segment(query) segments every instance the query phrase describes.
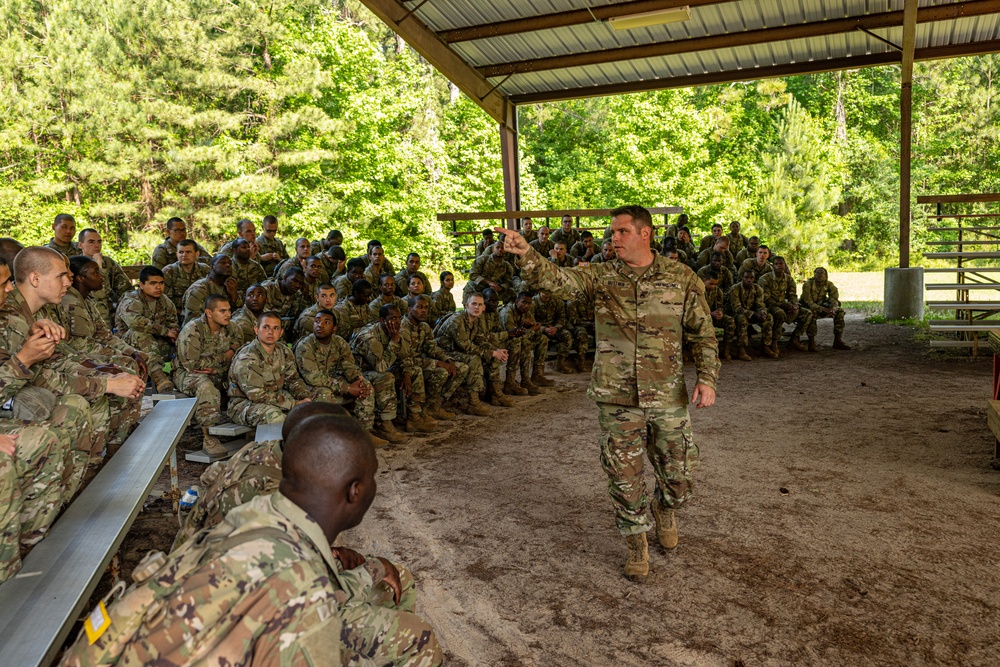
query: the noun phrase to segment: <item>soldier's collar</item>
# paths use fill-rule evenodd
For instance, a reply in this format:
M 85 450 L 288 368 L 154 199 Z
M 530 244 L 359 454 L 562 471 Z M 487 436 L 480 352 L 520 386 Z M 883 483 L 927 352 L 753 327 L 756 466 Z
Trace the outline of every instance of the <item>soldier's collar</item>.
M 287 518 L 308 537 L 329 567 L 335 577 L 342 567 L 339 560 L 334 557 L 328 541 L 319 524 L 308 515 L 305 511 L 283 495 L 279 490 L 271 495 L 271 500 L 273 507 Z

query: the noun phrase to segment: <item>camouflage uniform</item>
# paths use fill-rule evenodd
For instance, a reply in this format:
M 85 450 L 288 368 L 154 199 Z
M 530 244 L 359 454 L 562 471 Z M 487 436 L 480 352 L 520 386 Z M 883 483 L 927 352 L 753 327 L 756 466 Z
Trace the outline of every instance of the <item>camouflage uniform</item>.
M 804 283 L 800 299 L 800 303 L 813 314 L 813 320 L 808 324 L 807 334 L 809 338 L 815 338 L 818 330 L 817 320 L 822 318 L 829 317 L 821 312 L 819 308 L 831 308 L 835 310 L 833 318 L 833 328 L 835 336 L 841 335 L 845 329 L 845 311 L 840 306 L 839 291 L 833 283 L 828 279 L 823 287 L 816 284 L 814 279 L 810 278 Z
M 765 305 L 773 319 L 775 335 L 780 336 L 783 326 L 788 320 L 789 314 L 779 306 L 784 303 L 796 304 L 798 300 L 796 284 L 793 278 L 786 272 L 780 281 L 772 271 L 761 276 L 758 283 L 762 290 Z M 795 321 L 794 339 L 798 340 L 803 332 L 811 325 L 813 318 L 813 312 L 808 308 L 800 307 Z
M 234 311 L 230 321 L 230 327 L 236 327 L 239 333 L 240 346 L 247 344 L 256 338 L 256 333 L 254 330 L 257 325 L 258 317 L 245 306 Z
M 730 233 L 725 236 L 730 240 L 729 250 L 735 255 L 738 255 L 741 251 L 745 249 L 747 245 L 747 237 L 741 233 L 736 234 Z
M 177 247 L 169 238 L 165 238 L 164 242 L 157 246 L 154 250 L 151 257 L 151 265 L 162 270 L 167 266 L 177 262 Z M 196 243 L 196 251 L 198 255 L 196 258 L 196 263 L 205 261 L 212 256 L 204 247 Z
M 304 270 L 302 262 L 297 255 L 285 259 L 278 264 L 272 274 L 274 280 L 278 280 L 282 279 L 287 269 L 294 267 Z
M 422 414 L 424 404 L 437 405 L 450 399 L 458 388 L 465 382 L 469 370 L 467 365 L 453 358 L 437 344 L 430 326 L 425 322 L 414 324 L 408 317 L 404 317 L 401 326 L 400 360 L 404 371 L 411 376 L 411 393 L 407 400 L 409 412 L 414 415 Z M 436 361 L 453 362 L 458 370 L 454 377 L 450 377 L 447 371 L 437 365 Z
M 711 257 L 716 251 L 712 248 L 700 252 L 697 256 L 697 266 L 699 270 L 704 267 L 710 266 L 711 261 Z M 732 271 L 737 264 L 731 251 L 727 249 L 721 253 L 722 257 L 723 267 L 730 269 Z M 737 279 L 741 273 L 736 275 Z
M 457 309 L 453 296 L 450 291 L 443 287 L 429 295 L 432 300 L 432 307 L 428 317 L 428 323 L 434 322 L 435 323 L 441 318 L 451 313 L 454 313 Z
M 312 333 L 314 326 L 314 319 L 320 308 L 318 304 L 314 303 L 300 313 L 295 323 L 293 334 L 294 340 L 298 341 Z M 337 320 L 336 313 L 334 313 L 334 324 L 337 325 Z
M 369 303 L 370 321 L 374 321 L 379 319 L 379 312 L 383 305 L 393 305 L 397 307 L 401 315 L 405 317 L 408 312 L 408 307 L 407 303 L 404 299 L 397 297 L 393 297 L 388 300 L 386 300 L 380 295 Z
M 232 261 L 232 275 L 237 281 L 238 285 L 237 289 L 239 294 L 243 294 L 250 285 L 263 282 L 268 278 L 260 263 L 252 259 L 243 264 L 234 257 Z
M 148 580 L 130 587 L 123 598 L 110 607 L 111 628 L 91 646 L 82 631 L 63 657 L 63 667 L 93 667 L 110 664 L 129 665 L 252 665 L 256 666 L 350 664 L 394 664 L 431 667 L 441 664 L 443 655 L 432 628 L 413 612 L 416 600 L 412 574 L 399 566 L 403 594 L 399 606 L 392 603 L 384 565 L 373 557 L 354 570 L 346 570 L 332 552 L 322 529 L 306 512 L 279 493 L 257 497 L 229 513 L 221 524 L 182 545 Z M 163 605 L 166 611 L 154 620 L 148 610 Z
M 583 360 L 588 352 L 594 332 L 594 322 L 595 314 L 593 301 L 584 294 L 580 294 L 575 299 L 567 300 L 566 304 L 567 326 L 571 329 L 579 359 Z
M 199 279 L 190 285 L 183 297 L 183 320 L 184 324 L 204 314 L 206 299 L 212 295 L 219 295 L 226 298 L 232 310 L 243 306 L 243 298 L 238 290 L 235 304 L 232 300 L 224 285 L 219 285 L 206 274 L 206 277 Z
M 233 422 L 253 427 L 265 423 L 282 423 L 286 414 L 300 399 L 313 398 L 316 392 L 308 387 L 299 376 L 292 351 L 280 341 L 271 353 L 267 352 L 256 338 L 237 352 L 232 361 L 229 374 L 229 401 L 228 415 Z
M 499 312 L 492 312 L 484 311 L 475 323 L 483 333 L 490 346 L 494 349 L 504 349 L 508 351 L 507 371 L 511 382 L 519 366 L 522 348 L 521 337 L 515 338 L 510 337 L 508 330 L 502 325 Z M 494 385 L 494 391 L 500 387 L 497 383 L 501 383 L 501 362 L 491 356 L 483 358 L 483 364 L 491 381 Z M 511 355 L 515 363 L 511 364 Z
M 83 254 L 79 248 L 77 243 L 72 241 L 66 246 L 59 245 L 53 237 L 49 242 L 45 244 L 45 247 L 55 250 L 67 258 L 69 257 L 78 256 Z
M 650 530 L 651 524 L 646 509 L 649 504 L 641 469 L 644 449 L 650 458 L 657 481 L 656 498 L 662 507 L 676 508 L 692 495 L 692 473 L 699 452 L 693 441 L 687 407 L 689 399 L 684 381 L 682 343 L 690 344 L 697 367 L 699 383 L 714 388 L 720 366 L 715 335 L 701 282 L 686 266 L 657 255 L 641 277 L 620 260 L 561 270 L 533 251 L 519 260 L 522 276 L 528 283 L 553 293 L 553 299 L 570 298 L 581 291 L 594 300 L 597 353 L 588 395 L 598 403 L 603 466 L 609 478 L 609 487 L 619 531 L 625 536 Z
M 541 254 L 547 259 L 551 250 L 554 248 L 554 243 L 550 236 L 544 244 L 537 238 L 529 243 L 529 246 Z
M 437 343 L 449 355 L 470 367 L 465 384 L 471 392 L 481 393 L 485 390 L 484 375 L 484 366 L 490 370 L 490 383 L 500 382 L 499 363 L 491 356 L 495 348 L 486 337 L 486 330 L 469 316 L 467 312 L 463 311 L 447 316 L 438 322 L 433 332 Z
M 183 300 L 186 291 L 193 283 L 207 276 L 211 268 L 206 264 L 197 262 L 193 265 L 189 274 L 180 264 L 175 262 L 163 267 L 165 286 L 164 295 L 168 297 L 175 306 L 178 313 L 183 313 Z
M 265 290 L 266 296 L 264 311 L 273 311 L 278 313 L 281 317 L 285 328 L 291 328 L 294 324 L 296 318 L 301 309 L 298 309 L 299 299 L 299 293 L 295 293 L 288 295 L 283 294 L 278 279 L 271 279 L 261 283 L 261 287 Z
M 567 248 L 570 248 L 582 240 L 579 231 L 571 227 L 569 231 L 565 232 L 560 225 L 560 227 L 552 231 L 550 235 L 549 240 L 554 244 L 561 241 L 565 242 Z
M 227 353 L 231 351 L 235 353 L 242 345 L 239 329 L 230 323 L 216 334 L 212 334 L 209 323 L 204 314 L 185 325 L 178 337 L 176 363 L 174 370 L 174 382 L 179 391 L 196 398 L 194 417 L 200 426 L 212 426 L 224 422 L 221 410 L 222 394 L 227 389 L 230 364 Z M 192 371 L 214 368 L 215 373 L 210 375 Z
M 334 311 L 336 315 L 337 327 L 338 334 L 345 340 L 350 341 L 357 331 L 373 321 L 371 316 L 371 312 L 367 304 L 357 306 L 351 303 L 349 299 L 345 299 L 336 303 Z
M 754 276 L 754 282 L 758 284 L 762 276 L 773 271 L 773 266 L 769 261 L 765 261 L 763 265 L 758 264 L 755 257 L 746 260 L 739 265 L 736 275 L 741 278 L 743 273 L 747 271 L 753 272 Z
M 568 267 L 572 267 L 573 265 L 572 257 L 568 253 L 560 259 L 555 257 L 550 257 L 549 261 L 553 262 L 556 266 L 563 268 Z
M 361 328 L 351 340 L 351 350 L 364 377 L 374 387 L 375 406 L 382 422 L 392 421 L 397 415 L 396 379 L 394 374 L 401 369 L 398 356 L 400 349 L 400 342 L 392 341 L 378 320 Z
M 408 287 L 410 279 L 414 276 L 420 278 L 424 286 L 422 294 L 430 296 L 432 289 L 431 283 L 426 274 L 419 270 L 411 274 L 405 268 L 396 274 L 394 279 L 396 284 L 398 297 L 408 294 Z
M 383 260 L 382 266 L 377 273 L 372 265 L 369 263 L 366 269 L 365 269 L 363 277 L 371 283 L 374 292 L 378 294 L 378 288 L 381 276 L 386 275 L 392 276 L 394 280 L 394 272 L 387 268 L 387 260 Z
M 164 295 L 155 300 L 148 297 L 140 290 L 134 290 L 123 297 L 116 312 L 116 330 L 123 341 L 135 348 L 144 352 L 148 357 L 148 369 L 151 374 L 162 372 L 164 364 L 168 362 L 173 354 L 174 344 L 166 335 L 169 330 L 177 328 L 177 314 L 173 303 Z
M 561 358 L 565 358 L 573 346 L 573 334 L 565 328 L 565 305 L 563 301 L 552 295 L 547 304 L 541 300 L 541 296 L 536 294 L 533 298 L 533 315 L 536 322 L 544 328 L 549 326 L 556 327 L 557 332 L 549 338 L 557 342 L 557 355 Z
M 523 229 L 519 231 L 521 235 L 525 240 L 526 242 L 530 243 L 538 238 L 538 234 L 537 230 L 533 228 L 530 232 L 525 232 Z
M 271 276 L 281 260 L 288 259 L 289 256 L 283 242 L 276 236 L 273 238 L 269 238 L 263 235 L 258 235 L 256 241 L 258 248 L 258 256 L 273 253 L 277 253 L 280 259 L 264 262 L 260 262 L 262 268 L 267 276 Z
M 489 250 L 495 242 L 495 238 L 493 241 L 487 242 L 485 238 L 476 243 L 474 254 L 478 257 L 488 252 Z
M 718 275 L 719 282 L 718 286 L 724 294 L 728 294 L 728 292 L 734 284 L 733 275 L 731 271 L 725 266 L 721 266 Z M 713 273 L 711 265 L 700 268 L 697 272 L 698 277 L 704 281 L 712 277 Z
M 755 323 L 760 324 L 763 346 L 771 346 L 773 339 L 773 318 L 767 311 L 763 298 L 763 291 L 758 285 L 751 285 L 748 290 L 741 282 L 733 286 L 728 295 L 730 311 L 735 320 L 737 344 L 743 348 L 749 347 L 749 339 L 748 332 L 749 324 Z M 757 319 L 757 314 L 759 310 L 765 310 L 764 318 Z
M 346 299 L 351 295 L 353 282 L 350 276 L 345 273 L 345 274 L 335 278 L 332 284 L 337 292 L 338 298 L 338 303 Z
M 119 337 L 112 334 L 92 293 L 85 299 L 77 289 L 70 287 L 59 306 L 46 306 L 41 313 L 45 316 L 56 321 L 66 329 L 68 336 L 65 343 L 79 354 L 91 358 L 95 355 L 138 375 L 138 368 L 133 355 L 141 354 L 144 359 L 146 355 L 126 343 Z
M 488 281 L 494 282 L 501 288 L 498 292 L 499 297 L 505 302 L 512 300 L 514 296 L 512 285 L 513 275 L 513 266 L 502 258 L 495 258 L 491 252 L 480 256 L 473 262 L 470 272 L 468 281 L 463 292 L 463 301 L 473 292 L 480 292 L 489 287 Z
M 114 324 L 114 314 L 117 306 L 122 296 L 133 289 L 133 284 L 119 263 L 109 257 L 102 255 L 99 266 L 101 274 L 104 280 L 104 287 L 100 290 L 91 292 L 90 296 L 108 328 L 112 328 Z
M 211 529 L 220 524 L 231 510 L 259 496 L 278 492 L 281 478 L 282 447 L 281 440 L 250 441 L 228 460 L 214 462 L 199 478 L 203 490 L 187 515 L 170 551 L 175 551 L 192 536 L 204 529 Z
M 544 364 L 547 356 L 549 338 L 541 331 L 534 331 L 530 328 L 535 322 L 531 311 L 523 315 L 516 310 L 515 302 L 504 306 L 499 313 L 502 326 L 509 330 L 521 327 L 525 328 L 525 333 L 520 339 L 521 343 L 516 359 L 508 359 L 507 369 L 508 379 L 512 376 L 516 369 L 520 369 L 522 384 L 531 378 L 533 365 Z
M 371 384 L 365 378 L 363 383 L 370 392 L 363 398 L 353 398 L 347 391 L 349 385 L 362 376 L 349 345 L 335 333 L 326 345 L 320 343 L 314 334 L 309 334 L 295 345 L 294 354 L 296 364 L 299 374 L 304 381 L 317 392 L 317 400 L 338 404 L 353 401 L 352 413 L 365 428 L 369 430 L 373 427 L 376 406 Z M 388 377 L 390 387 L 383 383 L 380 387 L 380 391 L 393 391 L 391 375 Z
M 706 287 L 705 296 L 709 309 L 710 313 L 718 310 L 722 311 L 722 317 L 717 319 L 713 315 L 712 322 L 714 327 L 719 327 L 723 329 L 724 333 L 723 343 L 721 347 L 722 351 L 728 351 L 729 346 L 734 338 L 735 330 L 735 321 L 733 317 L 727 313 L 726 296 L 723 290 L 718 285 L 713 288 Z

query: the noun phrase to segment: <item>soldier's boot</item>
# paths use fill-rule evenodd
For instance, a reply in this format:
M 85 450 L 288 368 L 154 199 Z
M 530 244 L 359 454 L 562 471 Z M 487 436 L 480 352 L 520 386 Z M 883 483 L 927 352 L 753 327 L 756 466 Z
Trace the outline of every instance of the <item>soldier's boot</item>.
M 536 385 L 532 381 L 526 374 L 522 374 L 522 380 L 520 385 L 528 394 L 533 396 L 541 394 L 542 390 Z
M 632 581 L 641 582 L 647 578 L 649 571 L 649 561 L 647 537 L 645 532 L 632 535 L 626 536 L 626 540 L 628 549 L 628 557 L 624 569 L 625 576 Z
M 833 349 L 842 350 L 851 350 L 852 348 L 843 341 L 842 334 L 835 334 L 835 339 L 833 345 Z
M 414 415 L 411 413 L 406 422 L 406 432 L 425 433 L 432 433 L 437 431 L 436 426 L 437 422 L 431 423 L 426 420 L 424 415 Z
M 536 362 L 533 367 L 533 371 L 531 377 L 531 382 L 540 387 L 545 387 L 554 386 L 555 382 L 544 375 L 544 362 Z
M 678 543 L 678 532 L 674 510 L 661 507 L 659 502 L 655 501 L 652 504 L 652 511 L 656 526 L 656 531 L 659 543 L 666 549 L 675 549 Z
M 752 357 L 748 354 L 746 349 L 744 346 L 740 345 L 738 349 L 738 355 L 737 355 L 740 360 L 747 361 L 753 361 Z
M 528 390 L 520 386 L 509 374 L 508 377 L 505 381 L 503 387 L 503 392 L 508 395 L 516 395 L 521 396 L 529 394 Z
M 515 407 L 515 402 L 508 396 L 504 395 L 502 388 L 499 382 L 492 385 L 492 395 L 490 401 L 490 405 L 501 407 Z
M 226 447 L 223 445 L 218 437 L 209 433 L 209 426 L 202 426 L 203 444 L 203 448 L 206 453 L 213 457 L 220 456 L 225 456 L 229 453 Z
M 161 370 L 151 372 L 151 376 L 155 385 L 157 393 L 171 393 L 175 391 L 175 386 L 169 377 Z
M 800 351 L 806 351 L 807 347 L 802 344 L 798 336 L 793 334 L 789 342 L 789 347 L 795 350 Z
M 577 372 L 582 373 L 586 372 L 586 364 L 584 355 L 581 351 L 575 359 L 575 367 Z
M 724 361 L 731 361 L 732 358 L 731 353 L 731 348 L 732 340 L 724 338 L 722 343 L 721 350 L 721 359 Z
M 426 414 L 438 420 L 450 420 L 455 418 L 455 414 L 446 410 L 442 405 L 440 398 L 430 402 L 426 410 Z
M 807 348 L 809 352 L 818 352 L 818 347 L 816 341 L 815 336 L 810 336 L 808 340 L 808 348 Z
M 476 416 L 488 416 L 492 413 L 489 408 L 481 402 L 478 392 L 470 390 L 469 395 L 468 405 L 465 413 Z
M 777 338 L 771 345 L 762 345 L 762 351 L 765 356 L 772 359 L 777 359 L 779 356 L 777 349 Z
M 570 366 L 565 356 L 557 356 L 556 370 L 559 372 L 565 374 L 573 374 L 576 372 L 574 368 Z
M 405 442 L 406 438 L 405 434 L 398 430 L 392 422 L 391 420 L 382 420 L 380 424 L 379 435 L 382 436 L 390 442 L 396 444 Z
M 369 435 L 373 448 L 383 448 L 389 446 L 389 441 L 382 438 L 377 435 L 372 431 L 369 431 Z

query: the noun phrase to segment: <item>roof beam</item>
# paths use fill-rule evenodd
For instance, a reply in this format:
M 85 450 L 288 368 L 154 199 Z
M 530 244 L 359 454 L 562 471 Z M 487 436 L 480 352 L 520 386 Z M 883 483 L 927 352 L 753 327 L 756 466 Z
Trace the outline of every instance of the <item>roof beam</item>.
M 540 103 L 632 93 L 655 90 L 692 87 L 816 73 L 848 69 L 856 69 L 902 62 L 900 52 L 891 51 L 883 53 L 765 67 L 723 71 L 698 75 L 690 75 L 641 81 L 514 95 L 509 98 L 516 105 Z M 935 60 L 954 57 L 980 55 L 1000 52 L 1000 40 L 988 40 L 954 45 L 916 49 L 914 53 L 914 61 Z
M 862 29 L 894 28 L 903 25 L 904 10 L 877 14 L 748 31 L 723 35 L 717 35 L 644 45 L 618 48 L 522 61 L 495 64 L 477 68 L 487 78 L 534 72 L 695 52 L 830 35 Z M 972 0 L 967 2 L 920 8 L 917 13 L 916 23 L 925 23 L 988 14 L 1000 13 L 1000 0 Z
M 687 6 L 695 7 L 732 2 L 737 0 L 633 0 L 594 8 L 553 13 L 481 25 L 477 25 L 441 31 L 436 34 L 446 43 L 453 43 L 511 35 L 603 21 L 615 17 Z
M 434 67 L 466 94 L 497 122 L 503 124 L 507 118 L 506 110 L 509 100 L 478 72 L 467 64 L 415 15 L 402 6 L 395 0 L 360 0 L 364 5 L 391 28 Z

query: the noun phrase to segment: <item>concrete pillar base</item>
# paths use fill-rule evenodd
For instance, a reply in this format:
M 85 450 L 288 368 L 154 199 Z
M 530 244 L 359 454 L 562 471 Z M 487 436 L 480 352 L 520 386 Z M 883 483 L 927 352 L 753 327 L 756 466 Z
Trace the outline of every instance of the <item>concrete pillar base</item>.
M 886 268 L 884 275 L 884 315 L 887 320 L 909 319 L 922 319 L 924 311 L 924 273 L 921 267 L 913 268 Z

